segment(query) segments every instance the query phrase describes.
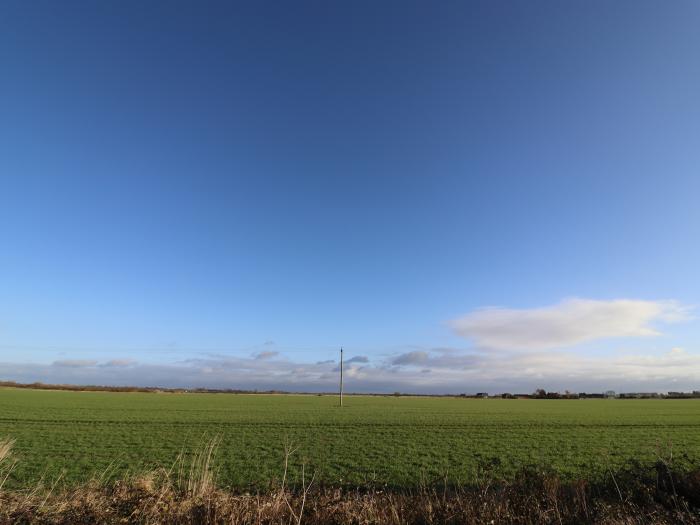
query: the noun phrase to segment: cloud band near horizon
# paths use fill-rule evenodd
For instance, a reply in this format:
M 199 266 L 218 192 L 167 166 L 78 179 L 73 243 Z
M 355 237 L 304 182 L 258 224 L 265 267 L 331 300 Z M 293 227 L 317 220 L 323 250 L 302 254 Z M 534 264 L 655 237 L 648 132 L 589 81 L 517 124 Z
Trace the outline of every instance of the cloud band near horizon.
M 534 389 L 594 391 L 603 389 L 659 391 L 700 389 L 700 354 L 669 346 L 665 351 L 629 352 L 625 354 L 588 355 L 571 347 L 602 339 L 651 337 L 660 335 L 659 325 L 690 319 L 690 308 L 675 301 L 569 299 L 553 306 L 523 310 L 499 308 L 479 309 L 450 323 L 456 333 L 473 341 L 477 346 L 470 348 L 413 348 L 380 357 L 357 355 L 347 357 L 345 372 L 348 391 L 386 393 L 395 391 L 419 393 L 530 392 Z M 326 392 L 336 390 L 338 378 L 338 363 L 332 359 L 308 362 L 289 359 L 277 350 L 265 350 L 246 357 L 211 355 L 167 363 L 144 363 L 117 356 L 106 360 L 61 358 L 50 364 L 0 362 L 0 379 L 33 382 L 137 386 Z

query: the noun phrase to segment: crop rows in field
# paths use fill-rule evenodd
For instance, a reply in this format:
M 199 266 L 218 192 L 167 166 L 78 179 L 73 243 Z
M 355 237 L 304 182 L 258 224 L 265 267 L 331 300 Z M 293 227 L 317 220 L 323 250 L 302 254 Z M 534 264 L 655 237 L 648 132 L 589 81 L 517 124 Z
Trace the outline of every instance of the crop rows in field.
M 281 476 L 285 443 L 298 447 L 292 458 L 292 474 L 298 474 L 302 461 L 320 482 L 332 484 L 384 484 L 404 486 L 448 478 L 452 482 L 469 482 L 486 466 L 507 477 L 524 466 L 538 465 L 554 468 L 567 477 L 596 476 L 633 458 L 646 462 L 671 453 L 700 459 L 700 400 L 478 400 L 474 399 L 349 396 L 341 410 L 333 397 L 278 395 L 176 394 L 41 391 L 0 388 L 0 436 L 15 438 L 18 463 L 11 482 L 20 485 L 60 475 L 70 483 L 98 476 L 116 477 L 173 464 L 180 453 L 189 454 L 215 435 L 221 439 L 216 455 L 218 478 L 223 485 L 240 487 L 265 486 Z

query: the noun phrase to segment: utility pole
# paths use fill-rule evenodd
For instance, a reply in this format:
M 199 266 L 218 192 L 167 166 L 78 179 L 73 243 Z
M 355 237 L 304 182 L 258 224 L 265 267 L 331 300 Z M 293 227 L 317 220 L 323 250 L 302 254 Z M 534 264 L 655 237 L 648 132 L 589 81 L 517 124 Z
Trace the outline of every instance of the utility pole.
M 341 346 L 340 353 L 340 407 L 344 406 L 343 405 L 343 349 Z

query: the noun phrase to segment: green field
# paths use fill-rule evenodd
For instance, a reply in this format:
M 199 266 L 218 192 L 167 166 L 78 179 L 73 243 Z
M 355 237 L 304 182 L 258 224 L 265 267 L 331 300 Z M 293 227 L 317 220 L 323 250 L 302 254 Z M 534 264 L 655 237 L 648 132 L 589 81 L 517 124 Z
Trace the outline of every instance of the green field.
M 341 410 L 335 398 L 323 396 L 76 392 L 0 389 L 0 437 L 13 437 L 18 464 L 11 481 L 13 485 L 31 484 L 43 477 L 50 480 L 61 474 L 67 482 L 82 481 L 109 470 L 111 478 L 173 463 L 181 451 L 190 452 L 215 435 L 222 438 L 216 456 L 219 482 L 225 486 L 264 486 L 281 475 L 285 441 L 299 446 L 293 459 L 296 467 L 303 461 L 318 480 L 333 484 L 360 484 L 377 483 L 404 486 L 441 479 L 468 483 L 484 464 L 497 464 L 498 473 L 506 476 L 525 466 L 540 465 L 555 468 L 565 476 L 598 476 L 632 458 L 650 462 L 672 450 L 675 457 L 700 458 L 700 400 L 488 400 L 441 398 L 349 396 Z

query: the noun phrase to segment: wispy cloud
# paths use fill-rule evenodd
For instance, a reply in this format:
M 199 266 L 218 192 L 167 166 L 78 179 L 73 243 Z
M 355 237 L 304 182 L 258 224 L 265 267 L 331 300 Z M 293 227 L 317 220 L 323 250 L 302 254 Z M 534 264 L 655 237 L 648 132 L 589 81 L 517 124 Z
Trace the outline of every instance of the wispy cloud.
M 274 351 L 263 351 L 254 355 L 255 360 L 264 360 L 271 359 L 278 356 L 280 352 Z
M 131 359 L 112 359 L 102 364 L 101 366 L 108 367 L 126 367 L 135 365 L 138 361 Z
M 599 339 L 621 337 L 646 337 L 660 335 L 655 324 L 677 322 L 689 318 L 689 308 L 674 301 L 612 300 L 607 301 L 573 298 L 552 306 L 528 309 L 488 308 L 476 310 L 449 323 L 456 333 L 473 341 L 477 345 L 484 348 L 512 350 L 541 350 L 570 347 L 582 343 Z
M 418 350 L 401 354 L 391 359 L 391 363 L 395 365 L 417 365 L 425 363 L 428 359 L 428 353 L 424 351 L 418 351 Z
M 60 367 L 78 368 L 85 367 L 93 367 L 97 365 L 98 361 L 86 359 L 64 359 L 62 360 L 58 360 L 53 362 L 53 366 Z
M 346 361 L 348 363 L 368 363 L 370 359 L 366 356 L 355 356 Z
M 435 368 L 449 368 L 454 369 L 479 368 L 481 360 L 478 354 L 465 352 L 450 348 L 435 348 L 428 351 L 424 350 L 412 351 L 394 356 L 389 360 L 389 364 L 395 366 L 411 366 L 422 367 L 426 369 Z

